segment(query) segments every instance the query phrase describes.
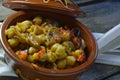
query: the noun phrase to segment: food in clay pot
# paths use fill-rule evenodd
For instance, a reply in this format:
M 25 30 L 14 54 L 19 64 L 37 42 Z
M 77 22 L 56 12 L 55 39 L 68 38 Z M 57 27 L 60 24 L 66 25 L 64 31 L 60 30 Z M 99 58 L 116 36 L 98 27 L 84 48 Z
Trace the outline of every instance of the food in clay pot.
M 60 79 L 61 80 L 65 80 L 69 79 L 70 80 L 74 80 L 79 76 L 91 65 L 92 65 L 96 57 L 97 47 L 94 39 L 92 35 L 88 29 L 81 23 L 75 19 L 55 14 L 51 14 L 39 12 L 35 12 L 27 13 L 23 11 L 19 11 L 8 17 L 4 22 L 1 29 L 1 44 L 6 54 L 5 54 L 8 60 L 8 65 L 10 64 L 14 71 L 23 79 L 33 80 L 37 78 L 43 80 L 56 80 Z M 12 65 L 11 63 L 12 60 Z
M 18 58 L 25 61 L 30 62 L 33 67 L 36 66 L 39 68 L 40 67 L 38 66 L 56 70 L 60 69 L 64 69 L 71 68 L 77 66 L 81 64 L 86 60 L 87 56 L 86 57 L 87 52 L 85 51 L 87 48 L 84 40 L 81 36 L 80 34 L 80 30 L 76 28 L 72 28 L 67 26 L 68 25 L 62 25 L 57 22 L 57 21 L 45 18 L 40 16 L 36 16 L 33 20 L 25 20 L 21 22 L 17 22 L 15 25 L 11 25 L 6 31 L 5 29 L 5 33 L 7 37 L 7 40 L 9 44 L 15 52 Z
M 5 6 L 15 10 L 22 10 L 16 12 L 8 17 L 4 22 L 1 29 L 1 42 L 2 46 L 5 51 L 5 56 L 8 61 L 8 65 L 24 80 L 74 80 L 93 64 L 97 54 L 97 46 L 94 38 L 92 34 L 87 28 L 85 25 L 84 25 L 79 21 L 74 18 L 79 16 L 79 9 L 70 4 L 67 5 L 67 7 L 63 6 L 62 4 L 57 1 L 57 3 L 54 3 L 54 0 L 49 0 L 49 2 L 44 4 L 42 0 L 30 0 L 26 1 L 20 0 L 5 0 L 4 5 Z M 52 7 L 55 6 L 57 7 Z M 23 10 L 20 9 L 22 8 Z

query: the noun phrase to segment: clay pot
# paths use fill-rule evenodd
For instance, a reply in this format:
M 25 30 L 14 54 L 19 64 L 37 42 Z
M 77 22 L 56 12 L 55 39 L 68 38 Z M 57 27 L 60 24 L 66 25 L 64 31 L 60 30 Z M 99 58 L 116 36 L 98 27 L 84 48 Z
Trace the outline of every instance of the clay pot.
M 96 58 L 97 52 L 97 47 L 96 42 L 92 34 L 85 25 L 78 21 L 73 18 L 66 16 L 60 15 L 53 13 L 49 13 L 37 11 L 28 12 L 23 11 L 19 11 L 9 16 L 4 22 L 1 29 L 1 44 L 4 49 L 6 54 L 5 58 L 7 62 L 20 77 L 24 80 L 74 80 L 79 76 L 93 64 Z M 57 20 L 61 23 L 68 25 L 73 26 L 73 28 L 78 27 L 80 29 L 82 38 L 84 39 L 87 45 L 87 60 L 82 64 L 76 67 L 70 69 L 60 70 L 56 70 L 48 69 L 41 67 L 37 70 L 33 68 L 33 66 L 29 63 L 21 60 L 17 57 L 15 53 L 9 45 L 7 41 L 6 35 L 5 34 L 5 30 L 11 25 L 15 25 L 17 21 L 18 22 L 29 19 L 29 20 L 36 16 L 37 15 L 39 15 L 44 17 L 51 18 Z

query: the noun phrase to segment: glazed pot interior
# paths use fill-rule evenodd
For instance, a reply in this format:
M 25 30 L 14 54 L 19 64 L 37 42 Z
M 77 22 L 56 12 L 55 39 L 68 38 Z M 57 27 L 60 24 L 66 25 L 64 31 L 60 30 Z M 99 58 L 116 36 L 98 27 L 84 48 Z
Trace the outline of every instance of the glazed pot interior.
M 5 31 L 8 27 L 9 28 L 10 25 L 14 25 L 18 22 L 20 22 L 24 20 L 30 20 L 34 18 L 36 16 L 40 15 L 40 16 L 56 20 L 61 23 L 64 24 L 71 26 L 73 28 L 78 27 L 76 28 L 80 29 L 82 38 L 84 39 L 87 45 L 87 54 L 88 58 L 87 58 L 86 62 L 85 62 L 79 66 L 69 69 L 61 70 L 53 70 L 40 67 L 40 72 L 39 70 L 36 72 L 41 73 L 39 72 L 47 73 L 51 73 L 48 75 L 57 74 L 67 74 L 72 73 L 70 74 L 74 73 L 73 74 L 81 71 L 82 72 L 88 68 L 94 61 L 96 57 L 97 53 L 97 46 L 94 38 L 90 31 L 88 30 L 86 26 L 76 20 L 75 19 L 68 16 L 60 15 L 52 13 L 36 11 L 29 12 L 19 11 L 15 13 L 8 17 L 4 22 L 2 26 L 1 33 L 1 42 L 3 47 L 5 51 L 10 57 L 14 61 L 22 66 L 29 67 L 27 68 L 33 69 L 32 65 L 30 63 L 23 61 L 19 59 L 18 58 L 15 54 L 15 53 L 11 48 L 8 43 L 7 40 L 5 33 Z

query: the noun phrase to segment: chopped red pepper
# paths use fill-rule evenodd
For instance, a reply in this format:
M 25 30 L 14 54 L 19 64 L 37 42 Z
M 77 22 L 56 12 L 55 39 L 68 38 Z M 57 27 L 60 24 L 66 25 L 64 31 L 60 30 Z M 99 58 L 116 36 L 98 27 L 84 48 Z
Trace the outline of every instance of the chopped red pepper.
M 46 51 L 45 48 L 43 48 L 39 51 L 38 52 L 38 59 L 42 58 L 41 57 L 45 52 Z
M 77 61 L 82 62 L 86 61 L 85 60 L 85 54 L 83 52 L 81 55 L 77 56 Z
M 20 59 L 25 60 L 26 60 L 28 56 L 27 52 L 23 51 L 18 51 L 18 54 L 17 54 Z

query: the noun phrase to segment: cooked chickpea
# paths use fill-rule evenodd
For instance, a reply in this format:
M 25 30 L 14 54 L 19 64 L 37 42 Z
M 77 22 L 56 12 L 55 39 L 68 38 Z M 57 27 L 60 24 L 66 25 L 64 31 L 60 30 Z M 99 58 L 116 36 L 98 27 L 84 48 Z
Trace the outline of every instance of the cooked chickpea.
M 38 16 L 34 18 L 33 21 L 34 23 L 40 25 L 42 22 L 42 18 L 39 16 Z
M 67 55 L 67 53 L 65 51 L 65 47 L 61 45 L 59 46 L 58 46 L 55 52 L 58 58 L 58 59 L 62 59 L 66 57 Z
M 81 49 L 77 49 L 79 50 L 74 50 L 76 51 L 72 53 L 72 55 L 77 56 L 81 55 L 83 52 L 83 50 Z
M 15 47 L 18 46 L 19 42 L 18 39 L 14 38 L 10 38 L 12 39 L 8 39 L 8 43 L 9 43 L 11 47 Z
M 25 31 L 31 34 L 33 34 L 34 29 L 34 25 L 31 25 L 30 28 L 29 28 Z
M 53 52 L 48 52 L 47 57 L 48 55 L 47 59 L 48 57 L 48 61 L 54 63 L 56 61 L 57 57 L 57 55 Z
M 10 28 L 6 30 L 5 33 L 8 37 L 8 38 L 12 38 L 15 34 L 14 29 L 12 28 Z M 13 27 L 14 27 L 14 26 L 13 25 Z
M 32 56 L 33 60 L 38 60 L 38 53 L 34 53 Z
M 33 23 L 29 20 L 26 20 L 22 22 L 22 24 L 26 29 L 30 27 L 32 24 Z
M 58 46 L 60 46 L 60 44 L 59 43 L 55 43 L 51 48 L 51 51 L 55 52 Z
M 34 59 L 32 55 L 29 55 L 27 59 L 29 62 L 34 62 Z
M 43 34 L 35 36 L 38 38 L 36 38 L 39 44 L 43 44 L 46 40 L 46 36 Z
M 39 50 L 34 47 L 30 47 L 28 50 L 28 53 L 31 55 Z
M 63 47 L 64 45 L 66 49 L 64 49 L 68 52 L 67 53 L 71 55 L 71 52 L 74 48 L 74 44 L 70 41 L 65 41 L 62 43 Z
M 57 62 L 57 67 L 60 69 L 64 69 L 66 66 L 66 60 L 64 59 L 60 60 Z
M 76 60 L 77 59 L 73 56 L 67 56 L 66 59 L 67 65 L 73 66 L 75 64 Z

